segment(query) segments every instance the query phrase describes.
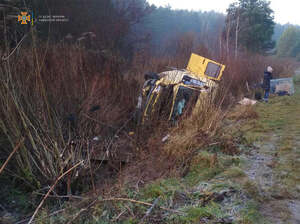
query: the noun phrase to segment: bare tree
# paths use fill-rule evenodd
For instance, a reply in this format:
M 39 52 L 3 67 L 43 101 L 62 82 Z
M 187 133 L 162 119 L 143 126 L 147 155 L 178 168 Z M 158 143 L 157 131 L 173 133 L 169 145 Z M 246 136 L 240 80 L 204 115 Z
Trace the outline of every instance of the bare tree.
M 239 30 L 240 26 L 239 28 L 240 20 L 240 8 L 238 8 L 237 11 L 237 19 L 235 33 L 235 58 L 239 57 L 238 56 L 238 42 L 239 34 Z

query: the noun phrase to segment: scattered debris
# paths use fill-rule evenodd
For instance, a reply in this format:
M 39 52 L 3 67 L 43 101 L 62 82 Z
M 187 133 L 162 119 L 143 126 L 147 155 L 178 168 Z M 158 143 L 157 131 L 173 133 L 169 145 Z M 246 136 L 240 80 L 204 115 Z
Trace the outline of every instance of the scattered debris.
M 167 135 L 164 137 L 163 136 L 162 142 L 165 142 L 169 139 L 170 135 L 169 134 Z
M 97 136 L 96 135 L 93 139 L 93 141 L 99 141 L 101 139 Z
M 270 93 L 280 95 L 293 95 L 295 91 L 294 90 L 294 85 L 293 78 L 282 78 L 280 79 L 272 79 L 270 84 L 271 86 Z
M 243 100 L 239 101 L 239 104 L 244 105 L 253 105 L 257 103 L 257 101 L 256 100 L 252 100 L 248 98 L 244 98 Z

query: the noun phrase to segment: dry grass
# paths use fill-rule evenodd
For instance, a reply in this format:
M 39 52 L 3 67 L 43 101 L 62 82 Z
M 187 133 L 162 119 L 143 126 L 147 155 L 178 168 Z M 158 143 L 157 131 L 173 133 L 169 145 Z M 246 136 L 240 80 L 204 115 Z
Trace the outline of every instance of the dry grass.
M 6 136 L 13 148 L 22 135 L 26 140 L 16 157 L 16 164 L 13 168 L 15 173 L 22 178 L 34 188 L 51 182 L 67 169 L 81 160 L 85 160 L 85 169 L 89 168 L 91 154 L 96 151 L 112 151 L 112 142 L 117 131 L 131 115 L 134 109 L 137 90 L 137 86 L 129 80 L 124 80 L 120 74 L 122 64 L 114 58 L 104 58 L 100 55 L 93 55 L 77 46 L 72 47 L 63 45 L 51 46 L 51 49 L 42 45 L 38 48 L 26 49 L 21 49 L 18 55 L 14 55 L 8 61 L 1 64 L 0 101 L 1 106 L 0 113 L 1 118 L 0 123 L 1 130 Z M 96 136 L 101 136 L 101 144 L 97 144 L 91 140 Z M 72 172 L 72 181 L 77 178 L 77 171 Z M 103 65 L 98 67 L 99 60 Z
M 204 97 L 201 101 L 201 105 L 193 111 L 193 114 L 182 121 L 177 127 L 173 128 L 170 132 L 170 137 L 168 142 L 162 147 L 163 151 L 168 157 L 173 159 L 174 163 L 178 170 L 182 170 L 181 174 L 184 175 L 185 169 L 180 169 L 183 167 L 188 168 L 192 159 L 196 152 L 208 145 L 215 138 L 222 123 L 224 117 L 226 113 L 221 109 L 221 105 L 215 103 L 215 94 L 212 94 L 211 97 Z
M 77 45 L 67 46 L 59 44 L 48 47 L 42 44 L 37 47 L 21 49 L 7 61 L 0 64 L 0 129 L 11 146 L 5 145 L 5 154 L 9 154 L 23 135 L 26 140 L 16 155 L 15 163 L 10 173 L 18 177 L 33 189 L 52 184 L 55 179 L 83 159 L 85 166 L 76 168 L 56 186 L 65 193 L 67 188 L 75 182 L 85 182 L 112 195 L 120 190 L 124 183 L 134 186 L 167 176 L 176 175 L 185 175 L 195 153 L 212 143 L 219 142 L 220 150 L 231 155 L 237 153 L 233 139 L 222 139 L 222 125 L 230 107 L 242 95 L 248 94 L 245 86 L 247 82 L 251 85 L 259 80 L 269 59 L 255 55 L 242 55 L 236 61 L 230 57 L 218 57 L 200 44 L 189 45 L 193 37 L 188 35 L 187 39 L 180 39 L 175 43 L 176 49 L 173 55 L 154 56 L 145 50 L 137 52 L 131 63 L 120 59 L 118 55 L 105 56 L 100 53 L 91 52 Z M 227 65 L 219 90 L 214 94 L 202 100 L 202 104 L 191 116 L 183 118 L 176 128 L 165 122 L 158 122 L 139 130 L 131 120 L 144 73 L 148 71 L 160 72 L 165 71 L 167 66 L 184 68 L 191 52 L 212 58 Z M 95 155 L 100 162 L 104 154 L 110 159 L 116 161 L 109 164 L 119 174 L 113 177 L 109 175 L 102 175 L 105 171 L 98 166 L 92 167 L 91 160 Z M 244 108 L 234 116 L 239 119 L 256 118 L 255 113 L 249 108 Z M 131 162 L 124 169 L 119 163 L 124 152 L 131 152 Z M 110 188 L 115 182 L 104 184 L 106 178 L 111 179 L 115 177 L 118 181 L 119 187 Z M 161 140 L 167 134 L 171 135 L 166 145 Z M 214 166 L 218 157 L 212 157 L 210 163 Z M 129 131 L 135 131 L 135 136 L 127 135 Z M 92 140 L 96 135 L 101 140 L 96 142 Z M 95 177 L 104 187 L 100 188 Z
M 239 120 L 256 119 L 258 118 L 258 114 L 255 109 L 256 108 L 251 105 L 237 105 L 232 112 L 228 114 L 227 118 L 229 119 L 238 121 Z

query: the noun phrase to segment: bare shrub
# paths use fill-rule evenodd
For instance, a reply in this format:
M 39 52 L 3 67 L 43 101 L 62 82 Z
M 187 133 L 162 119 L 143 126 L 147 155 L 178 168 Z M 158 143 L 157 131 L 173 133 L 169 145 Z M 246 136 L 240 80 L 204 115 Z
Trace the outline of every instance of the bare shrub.
M 256 119 L 258 118 L 258 114 L 255 109 L 256 108 L 251 105 L 240 105 L 236 107 L 232 112 L 228 114 L 227 118 L 230 119 L 238 121 L 239 120 L 252 119 Z
M 154 55 L 146 48 L 136 52 L 130 64 L 117 54 L 106 54 L 102 52 L 86 50 L 79 45 L 67 45 L 61 44 L 46 46 L 42 44 L 37 47 L 22 49 L 8 60 L 0 65 L 1 72 L 0 91 L 0 129 L 10 143 L 11 147 L 6 149 L 8 155 L 20 138 L 25 136 L 25 143 L 16 156 L 17 165 L 14 171 L 25 181 L 34 187 L 50 183 L 64 171 L 81 160 L 85 160 L 85 169 L 80 169 L 85 173 L 91 168 L 90 159 L 96 156 L 99 160 L 111 158 L 117 161 L 123 160 L 120 155 L 130 153 L 138 161 L 127 169 L 132 170 L 141 167 L 154 178 L 161 176 L 173 169 L 184 165 L 189 162 L 191 157 L 196 150 L 204 146 L 218 136 L 222 121 L 228 110 L 238 99 L 248 91 L 246 87 L 260 82 L 264 70 L 267 65 L 272 65 L 281 74 L 286 70 L 291 68 L 291 64 L 282 65 L 280 61 L 274 61 L 267 57 L 242 53 L 239 58 L 235 59 L 223 53 L 221 57 L 217 56 L 213 49 L 208 49 L 192 34 L 186 34 L 174 40 L 174 54 Z M 191 52 L 194 52 L 219 61 L 227 66 L 223 78 L 217 91 L 213 96 L 205 98 L 197 111 L 190 116 L 184 117 L 177 127 L 171 127 L 165 122 L 157 122 L 142 130 L 137 129 L 131 121 L 133 115 L 138 94 L 143 81 L 143 74 L 147 71 L 161 72 L 172 69 L 167 67 L 185 68 Z M 68 177 L 71 182 L 75 181 L 80 170 L 76 170 Z M 161 140 L 168 132 L 171 136 L 166 145 L 161 144 Z M 129 136 L 128 131 L 134 131 L 136 136 Z M 254 117 L 249 111 L 247 116 Z M 150 171 L 154 165 L 158 168 Z M 99 140 L 93 142 L 94 137 Z
M 13 55 L 8 61 L 1 64 L 0 99 L 0 127 L 13 148 L 21 136 L 25 137 L 25 143 L 16 157 L 15 172 L 34 188 L 51 182 L 67 169 L 80 161 L 84 160 L 86 169 L 90 167 L 90 159 L 95 151 L 101 151 L 108 152 L 108 156 L 117 131 L 130 116 L 134 109 L 137 90 L 136 85 L 129 80 L 124 80 L 120 74 L 122 63 L 113 57 L 104 59 L 102 65 L 97 64 L 102 55 L 93 55 L 75 46 L 53 45 L 49 48 L 41 44 L 39 49 L 21 49 L 18 55 Z M 74 181 L 80 172 L 79 168 L 68 177 Z M 101 136 L 99 140 L 101 144 L 93 141 L 94 136 Z
M 220 104 L 215 104 L 214 97 L 217 95 L 213 94 L 210 96 L 205 96 L 201 99 L 200 104 L 194 110 L 191 116 L 184 119 L 182 121 L 179 125 L 171 130 L 170 134 L 170 138 L 166 145 L 163 148 L 163 153 L 164 153 L 175 161 L 176 166 L 183 166 L 189 163 L 190 160 L 196 151 L 207 145 L 216 135 L 219 128 L 226 113 L 222 109 Z

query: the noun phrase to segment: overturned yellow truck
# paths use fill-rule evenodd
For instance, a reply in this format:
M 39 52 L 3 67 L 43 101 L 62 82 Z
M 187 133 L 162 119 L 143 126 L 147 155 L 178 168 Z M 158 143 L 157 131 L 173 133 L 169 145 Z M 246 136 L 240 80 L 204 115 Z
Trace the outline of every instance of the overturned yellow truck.
M 180 70 L 176 69 L 164 72 L 158 74 L 154 73 L 149 73 L 145 75 L 145 82 L 143 86 L 142 91 L 138 99 L 137 110 L 137 122 L 140 124 L 144 124 L 147 120 L 158 119 L 162 119 L 171 121 L 175 121 L 184 114 L 190 113 L 201 104 L 201 99 L 205 96 L 213 91 L 217 87 L 225 69 L 225 65 L 219 63 L 204 57 L 192 53 L 187 68 Z

